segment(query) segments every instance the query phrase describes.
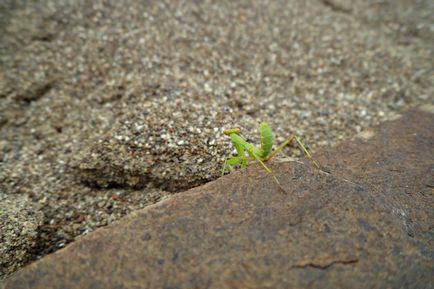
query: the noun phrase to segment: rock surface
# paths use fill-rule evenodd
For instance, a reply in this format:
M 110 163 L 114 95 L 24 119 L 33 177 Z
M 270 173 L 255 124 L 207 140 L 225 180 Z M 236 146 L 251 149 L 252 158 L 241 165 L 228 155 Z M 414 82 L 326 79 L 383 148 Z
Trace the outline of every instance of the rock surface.
M 31 207 L 39 207 L 44 215 L 36 250 L 28 252 L 27 260 L 35 260 L 58 249 L 98 228 L 159 200 L 170 192 L 177 192 L 219 178 L 223 158 L 232 152 L 232 145 L 221 133 L 227 127 L 240 126 L 244 137 L 259 144 L 258 122 L 266 120 L 271 126 L 279 143 L 295 132 L 312 151 L 335 144 L 363 130 L 393 117 L 403 108 L 432 102 L 433 88 L 432 1 L 428 0 L 357 0 L 200 1 L 78 0 L 0 0 L 0 194 L 27 196 Z M 7 269 L 0 271 L 0 277 L 23 264 L 21 256 Z M 286 147 L 283 153 L 299 157 L 296 147 Z
M 434 2 L 429 0 L 391 0 L 377 1 L 373 0 L 367 1 L 337 0 L 322 0 L 320 1 L 334 11 L 351 15 L 358 18 L 369 26 L 380 30 L 395 39 L 396 42 L 402 44 L 410 44 L 416 41 L 424 43 L 427 47 L 431 47 L 431 53 L 434 43 L 434 31 L 433 27 L 434 19 Z
M 120 221 L 97 231 L 62 250 L 28 266 L 1 284 L 2 288 L 232 288 L 432 288 L 433 256 L 433 186 L 432 179 L 434 172 L 434 107 L 428 107 L 424 110 L 412 110 L 396 120 L 382 125 L 319 155 L 318 160 L 329 173 L 315 170 L 302 162 L 271 163 L 286 192 L 284 193 L 259 166 L 252 166 L 202 186 L 180 194 L 136 212 Z
M 29 257 L 37 244 L 40 231 L 40 227 L 43 223 L 44 215 L 36 205 L 30 201 L 26 195 L 12 195 L 8 196 L 0 193 L 0 275 L 5 275 L 14 271 L 23 264 L 27 263 Z

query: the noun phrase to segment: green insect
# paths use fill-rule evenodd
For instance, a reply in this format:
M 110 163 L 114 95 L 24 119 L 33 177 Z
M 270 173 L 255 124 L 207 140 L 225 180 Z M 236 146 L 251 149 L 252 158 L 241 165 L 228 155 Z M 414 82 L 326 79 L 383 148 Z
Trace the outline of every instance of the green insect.
M 272 150 L 274 139 L 272 131 L 270 127 L 267 123 L 263 122 L 259 125 L 261 144 L 260 149 L 254 145 L 249 143 L 240 136 L 240 128 L 235 128 L 224 130 L 224 134 L 230 137 L 233 144 L 237 152 L 237 156 L 231 156 L 227 157 L 224 163 L 222 174 L 223 176 L 227 167 L 231 172 L 234 171 L 233 166 L 238 165 L 242 168 L 246 167 L 249 161 L 258 161 L 268 173 L 272 175 L 277 184 L 282 188 L 277 178 L 269 168 L 264 163 L 276 155 L 279 151 L 293 140 L 295 140 L 302 151 L 312 162 L 319 170 L 321 168 L 313 158 L 299 138 L 295 135 L 293 135 L 286 140 L 273 151 Z

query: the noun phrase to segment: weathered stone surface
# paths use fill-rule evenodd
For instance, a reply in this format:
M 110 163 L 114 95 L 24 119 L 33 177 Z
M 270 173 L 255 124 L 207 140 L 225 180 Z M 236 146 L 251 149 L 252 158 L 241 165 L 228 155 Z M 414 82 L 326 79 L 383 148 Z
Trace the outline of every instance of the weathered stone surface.
M 80 237 L 160 198 L 169 190 L 179 192 L 220 177 L 220 165 L 233 148 L 222 132 L 227 127 L 240 126 L 244 137 L 259 144 L 258 122 L 265 121 L 273 128 L 277 142 L 282 142 L 292 133 L 298 134 L 314 153 L 392 117 L 403 108 L 427 103 L 433 95 L 434 83 L 431 71 L 434 66 L 432 0 L 360 0 L 198 1 L 78 0 L 70 1 L 48 0 L 0 0 L 0 191 L 8 195 L 26 195 L 45 215 L 36 247 L 26 259 L 35 260 L 60 248 Z M 298 149 L 287 147 L 283 153 L 297 157 Z M 22 257 L 9 264 L 10 268 L 18 268 Z
M 0 192 L 0 276 L 12 272 L 18 268 L 21 264 L 25 264 L 28 260 L 29 252 L 33 250 L 37 243 L 37 239 L 39 232 L 39 228 L 42 224 L 44 219 L 43 213 L 24 195 L 5 195 Z
M 431 27 L 434 20 L 434 15 L 432 12 L 434 8 L 434 2 L 429 0 L 411 0 L 377 1 L 373 0 L 367 1 L 339 0 L 321 0 L 322 3 L 336 12 L 343 13 L 347 13 L 361 20 L 369 26 L 381 30 L 387 35 L 393 36 L 399 44 L 409 45 L 416 39 L 425 43 L 432 50 L 434 42 L 434 31 Z
M 102 229 L 43 259 L 28 266 L 3 283 L 0 288 L 433 288 L 433 253 L 433 189 L 430 181 L 434 167 L 434 113 L 427 111 L 416 110 L 405 113 L 401 118 L 359 135 L 352 141 L 325 152 L 317 158 L 332 174 L 316 171 L 302 163 L 291 162 L 270 164 L 287 191 L 283 193 L 259 166 L 253 166 L 173 197 L 137 212 L 119 222 Z

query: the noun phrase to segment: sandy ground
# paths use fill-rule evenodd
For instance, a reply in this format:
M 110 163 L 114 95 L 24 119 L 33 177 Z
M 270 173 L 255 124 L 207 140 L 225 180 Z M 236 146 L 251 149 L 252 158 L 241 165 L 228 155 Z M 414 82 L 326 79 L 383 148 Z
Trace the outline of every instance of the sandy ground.
M 433 12 L 433 1 L 306 1 L 302 0 L 262 1 L 186 1 L 37 1 L 10 1 L 0 3 L 0 277 L 4 277 L 29 262 L 58 249 L 77 238 L 164 197 L 219 177 L 224 158 L 232 152 L 230 142 L 223 134 L 223 129 L 238 126 L 248 140 L 259 142 L 258 121 L 266 121 L 273 127 L 278 143 L 296 132 L 312 152 L 350 137 L 366 128 L 391 118 L 402 109 L 433 101 Z M 285 155 L 300 156 L 295 147 L 283 150 Z

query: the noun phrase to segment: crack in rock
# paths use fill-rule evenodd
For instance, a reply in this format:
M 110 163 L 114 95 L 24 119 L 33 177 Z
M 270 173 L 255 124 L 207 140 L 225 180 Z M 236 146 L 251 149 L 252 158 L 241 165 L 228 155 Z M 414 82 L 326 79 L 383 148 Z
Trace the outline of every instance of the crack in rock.
M 352 9 L 348 6 L 350 5 L 345 5 L 342 1 L 330 0 L 321 0 L 322 3 L 326 6 L 330 8 L 334 11 L 342 13 L 350 14 L 352 11 Z
M 303 263 L 292 266 L 292 268 L 297 268 L 301 269 L 309 267 L 323 270 L 328 268 L 336 264 L 348 265 L 357 263 L 360 259 L 357 257 L 350 257 L 350 258 L 343 260 L 334 260 L 328 263 L 316 262 L 315 261 Z

